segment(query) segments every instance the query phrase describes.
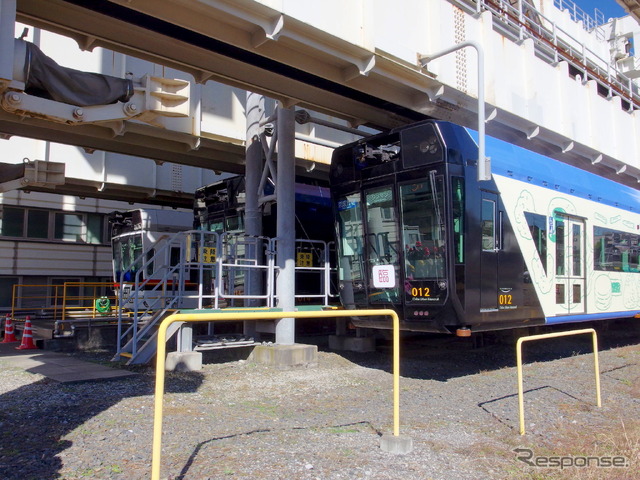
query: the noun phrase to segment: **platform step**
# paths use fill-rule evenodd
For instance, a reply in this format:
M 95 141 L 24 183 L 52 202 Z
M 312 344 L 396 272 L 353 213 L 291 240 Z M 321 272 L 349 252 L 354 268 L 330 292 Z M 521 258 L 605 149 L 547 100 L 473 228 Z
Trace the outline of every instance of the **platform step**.
M 256 343 L 253 337 L 249 337 L 239 334 L 231 334 L 227 335 L 224 335 L 208 337 L 202 337 L 195 341 L 194 351 L 199 351 L 219 349 L 251 346 L 256 344 Z

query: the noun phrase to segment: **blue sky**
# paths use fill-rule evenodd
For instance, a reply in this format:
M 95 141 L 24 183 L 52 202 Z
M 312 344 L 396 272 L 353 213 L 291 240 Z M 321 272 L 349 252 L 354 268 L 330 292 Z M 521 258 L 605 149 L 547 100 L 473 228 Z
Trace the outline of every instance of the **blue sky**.
M 615 18 L 623 16 L 626 14 L 623 8 L 614 0 L 573 0 L 584 12 L 593 17 L 595 8 L 601 11 L 605 15 L 605 20 L 609 18 Z

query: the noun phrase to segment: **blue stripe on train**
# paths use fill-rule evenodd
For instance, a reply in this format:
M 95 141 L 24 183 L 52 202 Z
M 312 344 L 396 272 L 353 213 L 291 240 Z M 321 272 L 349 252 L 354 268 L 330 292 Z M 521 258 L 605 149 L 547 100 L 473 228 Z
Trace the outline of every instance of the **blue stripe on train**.
M 552 324 L 571 323 L 592 321 L 616 319 L 621 318 L 628 318 L 636 315 L 640 315 L 640 311 L 622 311 L 620 312 L 609 312 L 588 314 L 566 315 L 551 317 L 546 317 L 545 322 L 547 324 Z
M 491 157 L 491 165 L 493 173 L 557 191 L 573 196 L 579 197 L 616 207 L 637 212 L 640 210 L 640 191 L 587 171 L 495 138 L 486 135 L 486 156 Z M 467 132 L 476 143 L 478 138 L 477 132 L 467 128 Z

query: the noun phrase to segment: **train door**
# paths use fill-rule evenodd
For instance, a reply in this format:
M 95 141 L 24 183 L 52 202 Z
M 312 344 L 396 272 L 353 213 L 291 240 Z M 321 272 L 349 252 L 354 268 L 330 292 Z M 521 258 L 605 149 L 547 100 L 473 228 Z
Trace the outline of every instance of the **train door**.
M 556 314 L 577 314 L 585 312 L 585 247 L 585 229 L 584 220 L 575 217 L 571 217 L 556 212 L 553 217 L 555 241 L 555 266 Z
M 482 192 L 481 213 L 481 247 L 480 270 L 480 311 L 482 312 L 498 310 L 498 248 L 497 195 L 489 192 Z

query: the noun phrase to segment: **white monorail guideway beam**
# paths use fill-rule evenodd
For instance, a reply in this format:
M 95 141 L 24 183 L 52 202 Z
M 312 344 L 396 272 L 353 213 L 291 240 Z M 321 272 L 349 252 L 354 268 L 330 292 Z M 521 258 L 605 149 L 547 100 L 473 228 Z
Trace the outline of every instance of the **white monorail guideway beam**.
M 345 19 L 362 18 L 359 35 L 314 21 L 299 3 L 283 5 L 280 10 L 256 0 L 232 0 L 200 1 L 170 0 L 109 1 L 49 0 L 45 9 L 38 0 L 17 0 L 17 20 L 75 38 L 84 49 L 99 46 L 159 63 L 191 74 L 196 82 L 217 81 L 259 93 L 289 105 L 293 104 L 348 120 L 353 126 L 367 124 L 384 130 L 432 117 L 476 128 L 478 85 L 470 80 L 475 71 L 462 54 L 441 59 L 433 70 L 421 68 L 419 53 L 442 50 L 466 40 L 481 43 L 487 55 L 486 88 L 488 134 L 635 187 L 640 177 L 638 141 L 620 132 L 637 131 L 639 98 L 635 87 L 609 59 L 593 58 L 591 49 L 581 44 L 584 30 L 552 5 L 531 17 L 519 1 L 517 5 L 486 0 L 436 0 L 418 5 L 418 11 L 396 15 L 393 21 L 408 25 L 392 39 L 379 22 L 389 14 L 387 5 L 355 3 L 364 17 L 353 15 Z M 310 10 L 319 14 L 328 12 L 336 3 L 325 3 Z M 181 162 L 197 155 L 202 146 L 173 160 Z M 409 25 L 414 25 L 424 33 L 415 36 Z M 574 105 L 591 114 L 576 115 Z M 44 131 L 33 128 L 27 133 L 45 135 Z M 557 10 L 551 17 L 545 13 L 550 9 Z M 0 123 L 0 128 L 11 129 L 11 125 Z M 226 164 L 243 162 L 236 157 Z M 607 129 L 599 126 L 607 118 Z

